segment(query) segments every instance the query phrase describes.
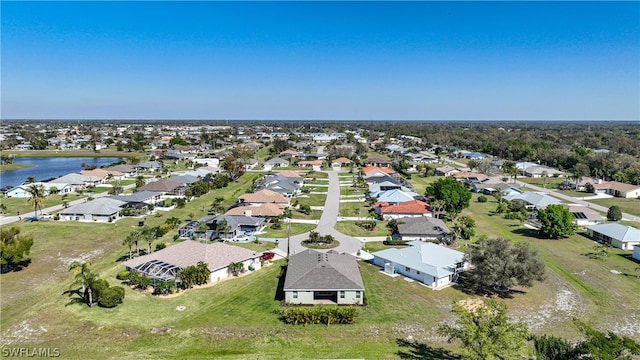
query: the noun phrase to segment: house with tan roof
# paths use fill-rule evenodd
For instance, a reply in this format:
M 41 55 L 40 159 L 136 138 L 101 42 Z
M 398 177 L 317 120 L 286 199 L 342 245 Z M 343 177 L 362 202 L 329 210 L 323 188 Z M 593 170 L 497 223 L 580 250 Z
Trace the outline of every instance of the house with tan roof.
M 481 173 L 469 172 L 457 172 L 452 175 L 455 179 L 459 181 L 463 181 L 469 183 L 480 183 L 488 180 L 490 178 L 486 175 Z
M 372 166 L 379 167 L 388 168 L 390 164 L 391 163 L 387 160 L 380 158 L 373 157 L 365 160 L 364 159 L 364 164 L 368 166 Z
M 167 281 L 172 280 L 179 283 L 178 271 L 190 266 L 194 266 L 201 262 L 205 263 L 210 272 L 209 282 L 214 283 L 232 276 L 228 268 L 230 263 L 243 263 L 242 273 L 261 269 L 260 254 L 240 247 L 217 242 L 211 243 L 203 243 L 190 240 L 186 240 L 173 246 L 142 256 L 124 262 L 127 271 L 136 272 L 151 278 L 155 281 Z
M 186 189 L 186 184 L 170 180 L 165 179 L 154 182 L 151 182 L 137 189 L 139 191 L 148 191 L 159 192 L 168 195 L 172 195 L 183 196 Z
M 349 166 L 354 163 L 353 162 L 353 161 L 345 157 L 340 157 L 332 161 L 332 167 L 336 167 Z
M 228 210 L 224 215 L 251 216 L 255 216 L 269 218 L 280 216 L 284 211 L 285 207 L 278 204 L 270 203 L 261 203 L 263 204 L 253 205 L 238 206 Z
M 268 189 L 264 189 L 254 193 L 250 193 L 244 194 L 239 197 L 239 202 L 250 204 L 254 204 L 271 203 L 286 206 L 290 206 L 290 199 L 283 195 L 277 192 Z
M 595 193 L 602 193 L 610 195 L 617 197 L 628 198 L 640 198 L 640 186 L 636 185 L 628 184 L 616 181 L 610 181 L 594 184 L 593 184 Z
M 287 149 L 289 150 L 282 151 L 279 155 L 279 157 L 284 159 L 287 158 L 291 158 L 298 157 L 299 153 L 298 151 L 291 149 Z
M 111 178 L 115 180 L 122 180 L 125 176 L 125 174 L 121 172 L 117 171 L 113 171 L 102 169 L 94 169 L 92 170 L 84 170 L 80 171 L 81 175 L 98 177 L 106 181 Z
M 323 167 L 324 161 L 322 160 L 303 160 L 305 161 L 300 161 L 297 166 L 304 167 L 310 167 L 318 171 Z
M 461 171 L 458 169 L 447 165 L 445 166 L 436 168 L 435 171 L 435 175 L 438 176 L 451 176 L 456 173 Z

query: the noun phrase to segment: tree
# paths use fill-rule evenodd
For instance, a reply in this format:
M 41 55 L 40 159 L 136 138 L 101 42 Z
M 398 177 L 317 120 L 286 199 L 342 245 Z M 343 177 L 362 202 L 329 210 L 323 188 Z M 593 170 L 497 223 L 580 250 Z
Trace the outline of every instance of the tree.
M 443 324 L 438 328 L 440 334 L 447 337 L 450 343 L 455 340 L 461 342 L 468 359 L 486 360 L 495 359 L 515 359 L 524 346 L 528 335 L 528 328 L 525 323 L 511 321 L 507 316 L 507 306 L 503 303 L 493 300 L 488 300 L 480 303 L 464 303 L 458 302 L 454 303 L 452 312 L 459 316 L 455 326 Z
M 475 234 L 475 220 L 468 216 L 457 217 L 454 223 L 454 232 L 456 238 L 461 236 L 468 240 L 472 238 Z
M 115 307 L 123 302 L 125 291 L 123 287 L 117 286 L 109 287 L 104 290 L 100 296 L 98 300 L 98 304 L 102 307 L 110 308 Z
M 123 245 L 125 245 L 129 247 L 129 259 L 132 259 L 132 247 L 137 244 L 137 242 L 136 235 L 133 233 L 131 233 L 127 235 L 123 241 Z
M 26 188 L 26 192 L 31 196 L 27 200 L 28 203 L 31 203 L 34 208 L 35 214 L 36 219 L 38 215 L 37 211 L 42 208 L 44 200 L 44 192 L 45 190 L 42 184 L 39 185 L 33 184 Z
M 572 360 L 574 357 L 573 345 L 566 340 L 555 336 L 543 335 L 541 336 L 532 336 L 537 357 L 540 360 Z
M 224 240 L 228 237 L 228 233 L 231 231 L 231 227 L 228 223 L 226 219 L 223 218 L 222 220 L 216 221 L 215 233 L 217 237 L 218 237 Z
M 541 224 L 540 231 L 545 237 L 552 239 L 558 239 L 561 237 L 569 236 L 575 234 L 576 227 L 573 222 L 574 218 L 570 211 L 562 205 L 551 204 L 546 207 L 548 208 L 538 210 L 537 217 Z
M 428 186 L 425 191 L 426 195 L 432 200 L 440 200 L 444 201 L 444 207 L 445 211 L 454 217 L 461 212 L 464 208 L 468 207 L 472 195 L 469 189 L 465 188 L 462 184 L 453 178 L 442 178 Z
M 465 259 L 473 265 L 473 269 L 461 273 L 461 285 L 467 287 L 478 292 L 504 293 L 508 291 L 515 285 L 527 287 L 532 286 L 534 281 L 543 281 L 545 277 L 545 267 L 538 255 L 537 251 L 525 243 L 514 243 L 505 239 L 500 238 L 496 239 L 481 239 L 474 245 L 467 248 Z
M 151 250 L 151 246 L 154 240 L 156 239 L 157 229 L 153 227 L 145 226 L 140 230 L 140 238 L 147 242 L 148 246 L 148 253 L 149 255 L 152 251 Z
M 238 159 L 230 155 L 224 158 L 222 168 L 230 175 L 230 180 L 234 181 L 238 179 L 242 175 L 245 173 L 246 169 L 244 163 L 241 159 Z
M 228 269 L 231 274 L 235 276 L 238 276 L 241 271 L 243 270 L 244 266 L 245 265 L 241 262 L 233 262 L 229 264 Z
M 620 221 L 622 218 L 622 212 L 618 205 L 613 205 L 608 209 L 607 216 L 607 220 L 612 221 Z
M 143 176 L 142 175 L 138 175 L 136 178 L 135 183 L 135 188 L 137 189 L 145 185 L 145 181 Z
M 16 227 L 12 227 L 8 229 L 2 227 L 0 234 L 0 272 L 3 273 L 14 269 L 27 260 L 27 257 L 33 244 L 33 236 L 20 236 L 20 229 Z
M 430 209 L 432 212 L 434 217 L 436 218 L 440 218 L 441 213 L 445 206 L 445 204 L 444 200 L 431 200 L 430 205 Z
M 70 296 L 74 294 L 79 297 L 75 301 L 85 303 L 92 307 L 93 303 L 93 291 L 92 286 L 98 279 L 98 275 L 92 272 L 89 268 L 89 264 L 85 262 L 73 262 L 69 267 L 69 271 L 73 271 L 75 275 L 75 279 L 70 288 L 80 285 L 81 287 L 77 289 L 72 289 L 64 292 Z
M 514 181 L 514 184 L 517 180 L 517 176 L 519 171 L 517 167 L 516 168 L 516 163 L 512 161 L 505 161 L 502 166 L 503 171 L 505 175 L 508 175 L 513 177 Z

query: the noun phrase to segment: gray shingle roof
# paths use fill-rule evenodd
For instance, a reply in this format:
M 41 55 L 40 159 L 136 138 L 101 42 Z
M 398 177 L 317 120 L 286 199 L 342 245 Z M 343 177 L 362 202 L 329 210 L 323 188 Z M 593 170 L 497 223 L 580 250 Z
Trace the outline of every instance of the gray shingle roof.
M 533 206 L 537 208 L 545 208 L 549 205 L 554 204 L 560 204 L 560 201 L 550 196 L 543 194 L 532 192 L 522 192 L 524 193 L 504 196 L 503 199 L 510 201 L 516 201 L 514 200 L 522 201 Z
M 398 233 L 407 235 L 441 236 L 451 234 L 450 230 L 442 220 L 430 217 L 426 217 L 410 217 L 398 219 L 398 222 L 402 222 L 398 225 Z
M 184 185 L 181 183 L 169 180 L 160 180 L 153 182 L 149 183 L 143 186 L 138 189 L 140 191 L 147 191 L 162 192 L 171 191 Z
M 357 264 L 355 257 L 348 254 L 340 254 L 334 251 L 330 251 L 325 253 L 309 249 L 291 256 L 290 255 L 284 286 L 284 291 L 305 290 L 364 290 L 364 285 Z
M 81 214 L 104 215 L 111 215 L 117 213 L 121 210 L 121 206 L 125 204 L 125 202 L 109 198 L 100 198 L 84 203 L 76 205 L 60 211 L 60 214 Z
M 158 192 L 148 191 L 139 191 L 129 195 L 120 195 L 112 196 L 109 198 L 126 202 L 143 202 L 148 200 L 156 196 L 158 196 Z

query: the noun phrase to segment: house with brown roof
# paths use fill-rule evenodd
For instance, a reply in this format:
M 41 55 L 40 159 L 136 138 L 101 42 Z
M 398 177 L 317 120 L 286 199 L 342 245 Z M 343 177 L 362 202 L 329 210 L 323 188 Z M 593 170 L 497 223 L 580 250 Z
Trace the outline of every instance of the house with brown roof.
M 365 160 L 364 163 L 367 166 L 372 166 L 388 168 L 390 163 L 389 161 L 381 158 L 372 157 Z
M 345 157 L 340 157 L 332 161 L 332 167 L 336 167 L 349 166 L 354 163 L 353 162 L 353 161 Z
M 127 271 L 136 272 L 151 278 L 155 281 L 165 281 L 172 280 L 179 283 L 178 271 L 189 266 L 194 266 L 201 262 L 205 263 L 210 272 L 209 282 L 215 283 L 232 275 L 228 268 L 230 263 L 243 263 L 241 272 L 256 271 L 261 268 L 260 258 L 261 254 L 239 247 L 218 242 L 210 243 L 203 243 L 190 240 L 186 240 L 173 246 L 142 256 L 124 262 Z
M 186 186 L 182 183 L 170 180 L 164 179 L 153 182 L 151 182 L 137 189 L 139 191 L 147 191 L 160 192 L 164 194 L 170 195 L 183 196 L 186 189 Z
M 244 194 L 239 197 L 239 202 L 256 205 L 264 203 L 269 203 L 278 204 L 286 207 L 290 205 L 290 199 L 283 195 L 277 192 L 268 189 L 264 189 L 254 193 L 250 193 Z
M 298 156 L 299 154 L 299 152 L 295 150 L 291 149 L 287 149 L 289 150 L 282 151 L 279 155 L 280 158 L 293 158 Z
M 108 181 L 111 177 L 115 180 L 122 180 L 125 176 L 125 174 L 121 172 L 117 171 L 113 171 L 102 169 L 95 169 L 91 170 L 84 170 L 80 171 L 81 175 L 98 177 L 106 181 Z
M 446 165 L 448 166 L 439 167 L 435 169 L 435 175 L 438 176 L 451 176 L 456 173 L 461 171 L 453 167 Z
M 424 216 L 431 217 L 432 214 L 427 203 L 419 200 L 413 200 L 411 201 L 403 202 L 393 205 L 389 205 L 388 203 L 380 202 L 377 205 L 375 212 L 385 220 L 396 219 L 404 217 L 420 217 Z
M 610 195 L 617 197 L 628 198 L 640 198 L 640 186 L 636 185 L 628 184 L 616 181 L 610 181 L 594 184 L 593 185 L 596 193 L 602 193 Z
M 462 172 L 457 172 L 452 175 L 455 179 L 459 181 L 463 181 L 469 183 L 480 183 L 488 180 L 490 178 L 486 175 L 481 173 L 469 172 L 464 172 L 460 171 Z
M 315 169 L 316 170 L 321 170 L 319 169 L 323 166 L 324 162 L 323 160 L 303 160 L 305 161 L 300 161 L 298 164 L 298 166 L 303 167 L 311 167 Z

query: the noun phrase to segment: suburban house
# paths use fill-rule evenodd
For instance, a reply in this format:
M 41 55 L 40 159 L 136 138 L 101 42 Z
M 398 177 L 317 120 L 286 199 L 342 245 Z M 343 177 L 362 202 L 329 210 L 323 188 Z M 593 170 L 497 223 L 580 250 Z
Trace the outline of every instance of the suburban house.
M 522 172 L 524 176 L 529 177 L 535 178 L 550 177 L 561 177 L 565 174 L 558 170 L 549 167 L 543 166 L 531 166 L 523 169 Z
M 480 183 L 475 183 L 471 185 L 471 191 L 486 194 L 490 194 L 501 193 L 503 196 L 521 194 L 522 192 L 518 186 L 514 184 L 508 184 L 504 182 L 494 182 L 490 180 Z
M 348 166 L 353 164 L 353 161 L 345 157 L 340 157 L 332 161 L 332 167 L 339 167 Z
M 157 192 L 149 191 L 139 191 L 132 194 L 126 195 L 118 195 L 112 196 L 109 198 L 125 202 L 127 206 L 133 206 L 137 207 L 139 206 L 143 206 L 143 204 L 150 205 L 154 205 L 161 200 L 161 194 Z
M 273 158 L 266 161 L 265 160 L 264 166 L 264 170 L 270 170 L 274 168 L 281 167 L 288 167 L 289 165 L 289 161 L 279 158 Z
M 116 180 L 120 180 L 124 178 L 124 174 L 118 171 L 110 171 L 103 169 L 94 169 L 92 170 L 84 170 L 80 171 L 81 175 L 98 177 L 102 179 L 103 179 L 104 183 L 110 179 Z
M 607 223 L 589 226 L 586 227 L 587 233 L 590 237 L 599 242 L 605 243 L 617 248 L 624 250 L 633 250 L 634 246 L 640 245 L 640 229 L 614 222 L 610 223 Z
M 534 209 L 543 209 L 552 204 L 560 204 L 560 201 L 550 196 L 541 193 L 531 192 L 524 192 L 505 196 L 502 198 L 507 201 L 512 201 L 521 202 L 525 204 L 527 208 Z
M 429 209 L 429 205 L 425 202 L 417 200 L 410 201 L 399 203 L 395 205 L 390 205 L 386 203 L 379 203 L 375 209 L 375 212 L 384 220 L 396 219 L 406 217 L 419 217 L 426 216 L 430 217 L 433 215 Z
M 573 205 L 564 205 L 571 213 L 574 218 L 574 223 L 579 226 L 583 226 L 594 225 L 602 223 L 606 221 L 606 218 L 596 211 L 590 208 L 580 205 Z
M 164 179 L 160 180 L 146 184 L 137 189 L 139 191 L 149 191 L 158 192 L 163 194 L 170 195 L 183 196 L 186 189 L 186 187 L 183 183 Z
M 588 183 L 589 184 L 594 185 L 599 183 L 600 181 L 595 179 L 591 177 L 581 177 L 583 178 L 575 179 L 566 179 L 562 181 L 561 185 L 564 186 L 568 187 L 571 189 L 579 191 L 586 191 L 586 187 Z
M 162 164 L 160 162 L 156 161 L 148 161 L 136 165 L 137 170 L 139 171 L 160 172 L 162 168 Z
M 452 234 L 450 230 L 442 220 L 431 217 L 421 216 L 423 217 L 407 217 L 398 219 L 398 234 L 402 240 L 409 241 L 415 240 L 441 242 L 451 237 Z
M 138 169 L 137 165 L 130 165 L 120 164 L 122 165 L 118 165 L 107 168 L 106 170 L 111 171 L 116 171 L 124 174 L 125 177 L 133 177 L 137 176 Z
M 481 183 L 488 180 L 489 178 L 488 176 L 480 173 L 470 172 L 465 172 L 459 171 L 461 172 L 457 172 L 452 175 L 456 180 L 461 181 L 468 183 Z
M 439 167 L 435 169 L 435 175 L 438 176 L 451 176 L 456 173 L 461 171 L 453 167 L 446 165 L 448 166 Z
M 367 166 L 362 169 L 362 173 L 363 173 L 365 178 L 375 177 L 380 176 L 384 176 L 391 175 L 395 173 L 395 171 L 389 168 L 380 167 L 374 166 Z
M 213 239 L 218 238 L 225 240 L 231 240 L 236 241 L 252 235 L 262 230 L 266 219 L 262 217 L 248 216 L 243 215 L 237 216 L 224 214 L 226 215 L 220 215 L 213 218 L 206 219 L 205 222 L 213 232 L 212 237 Z M 222 221 L 226 222 L 226 229 L 218 229 Z
M 387 160 L 373 157 L 374 158 L 369 158 L 365 160 L 364 161 L 365 166 L 370 166 L 388 168 L 390 164 L 391 163 Z
M 399 274 L 420 282 L 433 289 L 437 289 L 445 287 L 457 281 L 459 272 L 464 271 L 469 265 L 464 262 L 464 253 L 434 243 L 414 241 L 405 248 L 391 248 L 372 253 L 373 257 L 372 262 L 376 265 L 381 267 L 385 273 L 392 275 Z
M 310 167 L 317 171 L 319 171 L 322 167 L 324 165 L 324 161 L 322 160 L 304 160 L 298 162 L 298 166 L 301 167 Z
M 334 251 L 323 252 L 307 249 L 289 257 L 284 286 L 285 302 L 289 304 L 352 304 L 363 305 L 364 291 L 364 286 L 355 257 L 348 254 L 340 254 Z
M 60 211 L 59 214 L 61 221 L 80 221 L 107 222 L 111 222 L 116 220 L 120 217 L 119 214 L 122 209 L 122 206 L 126 204 L 124 201 L 117 200 L 106 197 L 97 198 L 97 199 L 69 207 Z
M 291 149 L 290 149 L 280 152 L 279 157 L 282 158 L 291 158 L 298 157 L 299 153 L 298 151 Z
M 404 191 L 399 189 L 390 190 L 381 192 L 376 195 L 377 202 L 382 203 L 386 203 L 390 205 L 398 204 L 399 203 L 411 201 L 421 196 L 414 192 L 408 191 Z
M 290 204 L 290 199 L 283 195 L 274 191 L 266 189 L 265 189 L 251 193 L 244 194 L 239 197 L 239 202 L 241 203 L 252 204 L 256 205 L 264 203 L 270 203 L 277 204 L 283 207 L 288 207 Z
M 208 244 L 190 240 L 186 240 L 177 244 L 155 252 L 126 261 L 124 265 L 127 271 L 136 272 L 151 278 L 155 281 L 175 281 L 179 283 L 178 271 L 190 266 L 195 266 L 200 262 L 205 262 L 210 272 L 209 282 L 215 283 L 232 275 L 228 268 L 229 264 L 239 262 L 243 264 L 241 272 L 256 271 L 261 268 L 260 258 L 261 254 L 237 246 L 216 242 Z
M 22 198 L 30 198 L 31 196 L 27 189 L 33 186 L 43 187 L 43 195 L 47 196 L 53 193 L 61 194 L 65 194 L 72 193 L 75 189 L 71 185 L 62 183 L 50 183 L 37 182 L 33 183 L 26 183 L 12 188 L 5 192 L 5 197 Z
M 48 181 L 48 183 L 53 184 L 67 184 L 71 185 L 75 190 L 73 191 L 82 190 L 89 186 L 94 186 L 99 185 L 103 183 L 103 179 L 99 177 L 93 176 L 87 176 L 75 173 L 71 173 L 52 180 Z
M 256 205 L 249 205 L 233 207 L 226 212 L 225 215 L 248 216 L 256 216 L 268 218 L 271 218 L 279 216 L 284 212 L 284 208 L 276 204 L 270 203 L 264 203 Z
M 247 170 L 247 171 L 255 169 L 258 165 L 259 164 L 258 160 L 254 159 L 246 159 L 248 160 L 244 160 L 245 170 Z
M 294 196 L 298 191 L 302 185 L 302 177 L 298 176 L 296 177 L 292 176 L 290 177 L 279 174 L 275 175 L 267 175 L 261 180 L 256 183 L 256 190 L 260 190 L 267 189 L 281 194 L 290 197 Z
M 605 182 L 594 184 L 593 185 L 596 193 L 602 193 L 617 197 L 628 198 L 640 198 L 640 186 L 623 183 L 615 181 L 608 181 L 610 182 Z
M 379 194 L 386 191 L 399 189 L 405 192 L 411 192 L 412 190 L 400 184 L 395 180 L 393 181 L 386 181 L 378 183 L 372 183 L 369 187 L 369 192 L 372 197 L 378 197 Z

